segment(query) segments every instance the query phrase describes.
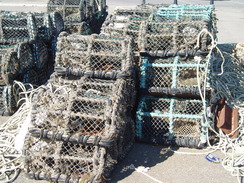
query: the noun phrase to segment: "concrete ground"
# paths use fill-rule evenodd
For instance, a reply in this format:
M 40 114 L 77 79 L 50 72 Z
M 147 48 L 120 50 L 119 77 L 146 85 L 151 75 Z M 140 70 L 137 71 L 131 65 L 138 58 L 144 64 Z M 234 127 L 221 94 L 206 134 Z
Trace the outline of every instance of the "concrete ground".
M 143 174 L 130 169 L 129 166 L 134 163 L 135 167 L 142 166 L 148 167 L 150 168 L 147 174 L 161 182 L 166 183 L 234 183 L 238 180 L 234 177 L 219 164 L 212 163 L 206 160 L 204 154 L 194 155 L 179 154 L 181 151 L 203 153 L 207 150 L 199 150 L 184 148 L 175 148 L 173 152 L 168 147 L 147 145 L 148 144 L 135 143 L 134 147 L 128 155 L 122 162 L 118 164 L 111 177 L 109 183 L 113 183 L 117 182 L 122 183 L 151 183 L 156 182 Z M 237 43 L 244 42 L 243 30 L 244 30 L 244 0 L 219 0 L 215 2 L 216 12 L 218 20 L 218 39 L 219 43 Z M 0 10 L 29 11 L 46 11 L 46 5 L 47 0 L 17 0 L 0 0 Z M 110 13 L 117 6 L 133 6 L 142 2 L 141 0 L 127 0 L 121 1 L 111 0 L 107 0 Z M 47 181 L 36 181 L 27 179 L 22 172 L 21 175 L 13 182 L 18 183 L 28 182 L 32 183 L 36 182 L 43 183 Z M 191 3 L 196 4 L 207 4 L 210 2 L 206 0 L 178 0 L 179 4 Z M 172 3 L 173 0 L 152 0 L 147 3 Z M 213 154 L 221 158 L 224 155 L 220 152 L 216 152 Z M 7 117 L 0 117 L 0 124 L 9 118 Z

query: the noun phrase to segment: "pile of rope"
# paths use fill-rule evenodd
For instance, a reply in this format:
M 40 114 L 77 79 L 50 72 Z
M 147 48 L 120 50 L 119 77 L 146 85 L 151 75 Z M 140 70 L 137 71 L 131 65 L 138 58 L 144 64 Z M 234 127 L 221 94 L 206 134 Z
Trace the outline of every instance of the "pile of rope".
M 17 107 L 17 101 L 14 100 L 15 96 L 20 94 L 13 92 L 17 90 L 13 86 L 13 81 L 15 80 L 39 86 L 47 81 L 54 68 L 50 66 L 54 65 L 54 58 L 56 47 L 57 36 L 63 29 L 63 21 L 61 16 L 57 12 L 49 14 L 45 13 L 32 13 L 1 11 L 0 16 L 0 39 L 1 45 L 0 43 L 1 79 L 1 94 L 2 96 L 0 104 L 0 108 L 1 114 L 8 115 L 16 111 Z
M 101 26 L 107 15 L 106 6 L 106 1 L 104 0 L 99 1 L 95 0 L 75 0 L 71 1 L 55 0 L 49 0 L 47 6 L 47 11 L 50 12 L 59 12 L 63 18 L 65 26 L 65 30 L 66 30 L 70 33 L 76 33 L 86 35 L 92 33 L 99 33 L 100 29 Z

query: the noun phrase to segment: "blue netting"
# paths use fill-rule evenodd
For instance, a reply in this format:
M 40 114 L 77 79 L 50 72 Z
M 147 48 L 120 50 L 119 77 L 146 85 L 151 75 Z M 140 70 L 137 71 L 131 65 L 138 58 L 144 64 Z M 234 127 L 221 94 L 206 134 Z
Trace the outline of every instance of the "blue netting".
M 136 122 L 136 135 L 139 140 L 145 142 L 165 144 L 172 144 L 181 146 L 198 147 L 200 141 L 206 139 L 206 134 L 207 130 L 208 122 L 204 120 L 204 113 L 203 104 L 201 100 L 178 99 L 176 98 L 158 98 L 149 96 L 145 96 L 140 99 L 137 111 Z

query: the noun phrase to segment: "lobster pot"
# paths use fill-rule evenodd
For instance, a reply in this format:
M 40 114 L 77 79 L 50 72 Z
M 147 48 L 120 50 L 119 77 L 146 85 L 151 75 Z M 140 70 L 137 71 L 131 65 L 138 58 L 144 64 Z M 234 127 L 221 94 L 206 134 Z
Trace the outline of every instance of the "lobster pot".
M 46 13 L 35 13 L 34 15 L 36 23 L 37 29 L 37 37 L 39 40 L 48 41 L 52 38 L 53 34 L 52 20 L 51 19 L 50 15 Z
M 204 88 L 208 88 L 205 90 L 210 90 L 209 77 L 209 73 L 210 71 L 208 67 L 209 58 L 204 58 L 206 57 L 195 59 L 197 58 L 189 58 L 185 60 L 181 60 L 179 56 L 174 57 L 164 58 L 146 57 L 142 58 L 142 63 L 140 69 L 140 88 L 143 90 L 152 94 L 162 94 L 183 96 L 187 97 L 188 96 L 200 96 L 199 87 L 200 87 L 203 93 Z M 200 61 L 200 63 L 198 59 L 202 60 Z
M 48 63 L 49 59 L 48 48 L 46 44 L 42 41 L 37 41 L 37 42 L 31 45 L 30 45 L 32 49 L 34 57 L 35 67 L 38 69 L 42 68 Z
M 190 147 L 198 147 L 200 142 L 206 142 L 207 125 L 208 125 L 203 116 L 204 114 L 203 103 L 199 100 L 180 99 L 174 98 L 157 98 L 149 96 L 141 97 L 139 104 L 137 112 L 136 121 L 136 136 L 139 141 L 152 143 L 167 144 Z
M 127 91 L 124 80 L 109 81 L 84 78 L 84 81 L 69 83 L 72 81 L 64 79 L 57 81 L 56 78 L 49 81 L 54 85 L 49 89 L 44 87 L 39 89 L 33 98 L 32 121 L 32 127 L 29 132 L 30 135 L 25 142 L 25 165 L 27 174 L 32 178 L 60 182 L 64 182 L 69 180 L 72 182 L 87 181 L 94 182 L 101 182 L 103 177 L 107 178 L 117 162 L 125 155 L 132 146 L 134 138 L 133 133 L 128 135 L 125 129 L 133 130 L 133 122 L 128 116 L 126 112 L 127 108 L 126 106 L 129 102 L 127 97 L 123 92 Z M 58 88 L 57 84 L 65 84 Z M 126 142 L 124 140 L 131 140 Z
M 79 84 L 78 83 L 71 85 L 66 84 L 67 87 L 58 87 L 54 82 L 53 87 L 58 89 L 53 93 L 50 89 L 44 90 L 40 90 L 33 100 L 32 120 L 33 126 L 37 129 L 58 133 L 62 133 L 67 136 L 72 135 L 73 138 L 77 140 L 80 135 L 89 135 L 93 140 L 97 136 L 101 138 L 109 139 L 117 136 L 117 132 L 126 125 L 125 116 L 128 115 L 128 106 L 132 104 L 129 97 L 129 93 L 125 81 L 108 82 L 108 83 L 97 80 L 92 80 L 88 79 Z
M 73 144 L 69 142 L 52 141 L 50 140 L 29 137 L 26 142 L 25 149 L 25 170 L 28 176 L 33 179 L 40 180 L 45 180 L 55 182 L 102 182 L 104 178 L 108 178 L 109 175 L 114 166 L 117 161 L 116 146 L 111 150 L 108 148 L 97 146 L 92 146 L 84 144 Z
M 176 19 L 187 20 L 197 21 L 202 20 L 210 21 L 213 20 L 214 12 L 214 6 L 210 5 L 171 5 L 167 7 L 159 7 L 156 14 L 164 20 Z
M 63 0 L 50 0 L 48 1 L 47 10 L 48 12 L 52 12 L 56 11 L 60 13 L 62 15 L 64 22 L 79 22 L 83 21 L 86 17 L 86 10 L 87 12 L 85 0 L 67 0 L 69 1 Z
M 204 29 L 208 29 L 208 24 L 203 21 L 197 21 L 193 22 L 189 21 L 168 21 L 159 23 L 153 22 L 142 22 L 141 24 L 139 36 L 139 48 L 143 54 L 145 52 L 150 55 L 161 52 L 161 57 L 165 57 L 169 55 L 171 56 L 180 54 L 183 56 L 195 56 L 197 50 L 202 55 L 201 51 L 207 51 L 210 41 L 208 37 L 205 33 L 202 33 L 198 41 L 198 36 L 200 32 Z M 198 42 L 199 40 L 199 47 L 195 48 Z
M 16 78 L 18 74 L 19 65 L 19 61 L 17 57 L 17 54 L 14 49 L 14 46 L 4 45 L 0 45 L 0 85 L 5 85 L 12 84 L 14 79 L 16 79 Z
M 5 115 L 7 116 L 13 114 L 13 111 L 14 113 L 16 107 L 15 104 L 12 92 L 12 86 L 10 85 L 4 85 L 6 86 L 1 85 L 0 88 L 0 115 Z
M 56 62 L 56 66 L 65 68 L 74 69 L 82 71 L 101 71 L 117 73 L 121 73 L 125 74 L 130 75 L 131 70 L 133 62 L 132 45 L 131 39 L 127 38 L 115 38 L 96 35 L 89 36 L 75 35 L 68 35 L 64 33 L 59 36 L 57 44 Z
M 12 12 L 2 12 L 2 14 L 0 18 L 0 26 L 1 24 L 0 31 L 0 43 L 9 43 L 11 44 L 21 42 L 32 42 L 36 40 L 37 33 L 37 29 L 33 15 L 29 13 L 28 14 L 24 13 Z

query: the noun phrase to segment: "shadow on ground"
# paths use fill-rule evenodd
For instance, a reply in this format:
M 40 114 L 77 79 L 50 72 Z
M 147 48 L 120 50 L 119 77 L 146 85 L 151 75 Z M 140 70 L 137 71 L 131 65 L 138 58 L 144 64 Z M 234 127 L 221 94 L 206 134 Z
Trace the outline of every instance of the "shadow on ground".
M 166 160 L 175 153 L 173 151 L 169 151 L 168 147 L 162 146 L 156 146 L 140 143 L 135 143 L 132 149 L 123 161 L 118 164 L 115 169 L 112 173 L 111 178 L 108 182 L 109 183 L 115 183 L 127 177 L 135 171 L 136 170 L 130 169 L 130 165 L 133 164 L 136 168 L 140 166 L 148 167 L 150 168 L 155 166 L 160 163 L 161 163 Z

